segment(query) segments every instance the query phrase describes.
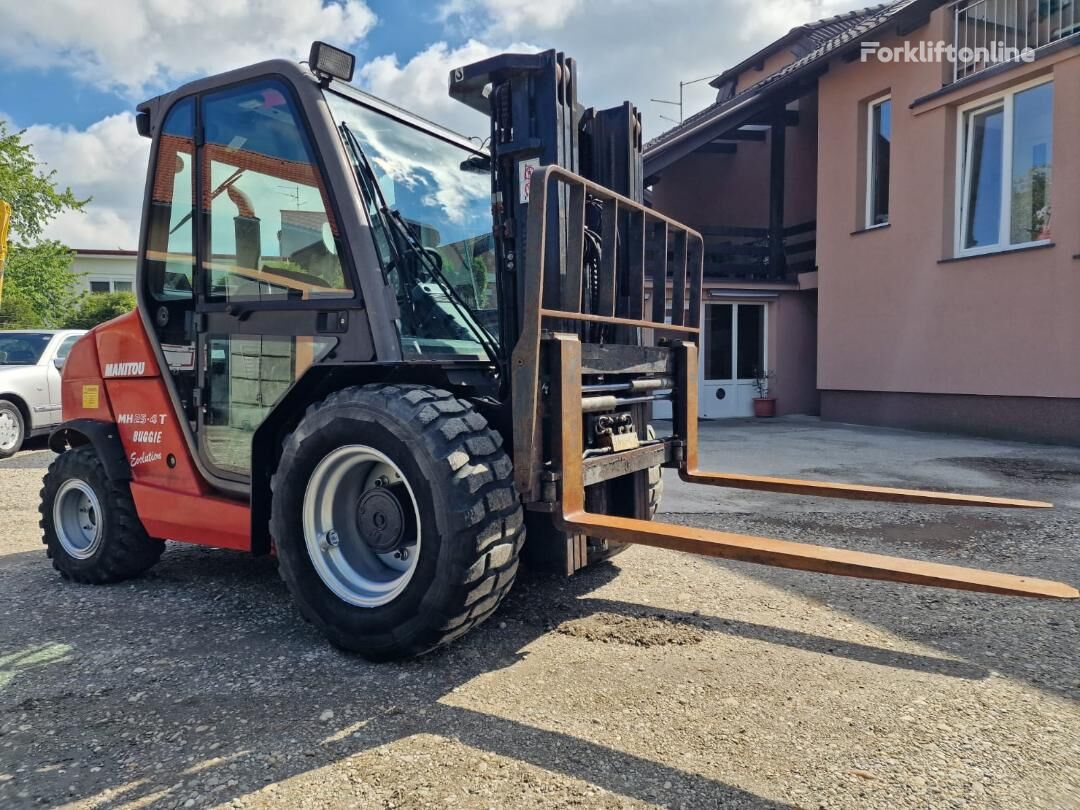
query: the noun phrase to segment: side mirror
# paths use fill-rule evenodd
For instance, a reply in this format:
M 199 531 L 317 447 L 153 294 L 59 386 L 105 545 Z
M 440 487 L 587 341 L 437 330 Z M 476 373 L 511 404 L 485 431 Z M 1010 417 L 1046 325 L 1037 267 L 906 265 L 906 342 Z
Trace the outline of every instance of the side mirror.
M 53 360 L 53 364 L 58 371 L 62 371 L 65 364 L 66 358 L 62 357 L 55 357 Z

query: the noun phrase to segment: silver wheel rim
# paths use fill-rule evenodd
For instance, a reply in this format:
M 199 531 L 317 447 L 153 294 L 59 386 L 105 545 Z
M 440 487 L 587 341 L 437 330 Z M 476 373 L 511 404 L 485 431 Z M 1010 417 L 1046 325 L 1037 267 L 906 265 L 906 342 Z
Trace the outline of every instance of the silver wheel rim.
M 0 451 L 9 451 L 14 449 L 19 439 L 19 426 L 14 415 L 7 408 L 0 411 Z
M 103 532 L 103 518 L 99 500 L 92 487 L 82 479 L 69 479 L 62 484 L 55 497 L 53 507 L 53 521 L 57 536 L 65 552 L 77 559 L 87 559 L 97 551 L 101 544 Z
M 334 450 L 322 459 L 313 472 L 305 490 L 302 518 L 306 549 L 316 571 L 325 585 L 344 602 L 361 607 L 377 607 L 391 602 L 401 594 L 414 574 L 421 549 L 420 517 L 414 492 L 398 467 L 383 453 L 365 445 L 348 445 Z M 362 499 L 376 489 L 394 492 L 402 513 L 404 534 L 393 550 L 378 550 L 364 534 L 360 522 L 364 514 Z M 409 527 L 407 511 L 411 512 L 412 523 Z

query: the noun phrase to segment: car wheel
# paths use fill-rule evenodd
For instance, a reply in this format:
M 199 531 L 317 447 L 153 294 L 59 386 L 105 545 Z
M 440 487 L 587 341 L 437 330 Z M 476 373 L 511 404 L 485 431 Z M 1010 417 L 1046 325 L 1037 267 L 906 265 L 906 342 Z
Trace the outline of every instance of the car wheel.
M 25 423 L 21 412 L 17 405 L 8 400 L 0 400 L 0 459 L 12 456 L 21 448 L 25 437 Z

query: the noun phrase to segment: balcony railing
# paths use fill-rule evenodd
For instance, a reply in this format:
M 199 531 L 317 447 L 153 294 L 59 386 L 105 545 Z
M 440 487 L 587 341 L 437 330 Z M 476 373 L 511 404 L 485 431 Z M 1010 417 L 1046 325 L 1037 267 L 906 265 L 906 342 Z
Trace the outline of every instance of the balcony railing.
M 956 57 L 953 66 L 953 82 L 968 77 L 1001 63 L 1015 61 L 1080 32 L 1080 15 L 1076 8 L 1078 0 L 957 0 L 952 5 L 953 35 Z
M 794 279 L 799 273 L 813 271 L 816 266 L 816 220 L 784 228 L 781 251 L 771 250 L 768 228 L 738 227 L 699 227 L 704 240 L 704 273 L 707 278 L 724 278 L 766 281 L 780 281 Z

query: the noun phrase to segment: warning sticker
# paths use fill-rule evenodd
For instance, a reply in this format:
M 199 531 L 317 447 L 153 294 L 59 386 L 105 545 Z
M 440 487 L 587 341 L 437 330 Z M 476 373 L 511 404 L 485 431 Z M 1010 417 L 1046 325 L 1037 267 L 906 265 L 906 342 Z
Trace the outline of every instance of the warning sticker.
M 99 385 L 82 385 L 82 408 L 92 410 L 99 408 Z
M 533 172 L 540 167 L 540 158 L 532 158 L 519 162 L 518 166 L 519 174 L 519 187 L 520 203 L 528 203 L 529 199 L 531 180 Z

